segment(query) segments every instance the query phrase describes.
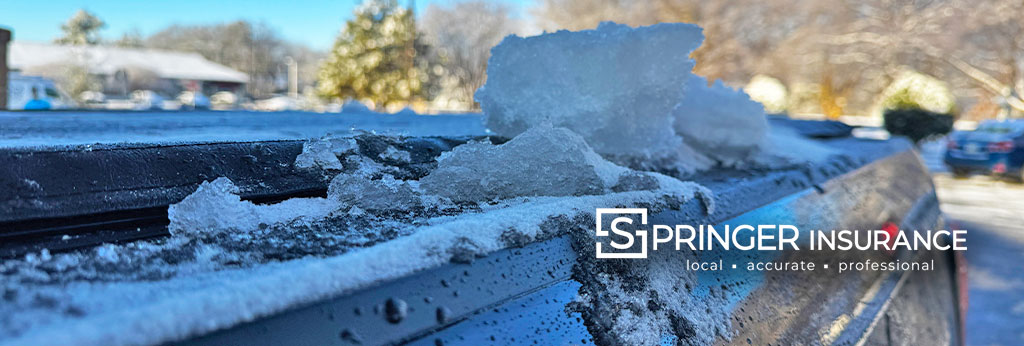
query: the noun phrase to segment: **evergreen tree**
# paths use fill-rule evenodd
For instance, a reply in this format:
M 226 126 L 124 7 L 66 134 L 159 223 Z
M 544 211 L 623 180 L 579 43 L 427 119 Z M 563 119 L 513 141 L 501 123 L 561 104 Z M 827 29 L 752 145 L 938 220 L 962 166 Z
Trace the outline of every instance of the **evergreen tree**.
M 105 22 L 93 14 L 81 8 L 65 23 L 61 25 L 62 36 L 56 39 L 55 42 L 61 44 L 83 45 L 85 44 L 94 45 L 100 42 L 99 31 L 106 26 Z
M 338 38 L 319 72 L 319 91 L 322 96 L 341 100 L 352 99 L 371 102 L 378 109 L 394 104 L 398 105 L 428 98 L 433 88 L 430 84 L 432 79 L 428 74 L 431 69 L 427 45 L 423 43 L 417 31 L 413 11 L 399 6 L 395 0 L 369 0 L 355 10 L 354 19 L 347 22 L 343 31 Z

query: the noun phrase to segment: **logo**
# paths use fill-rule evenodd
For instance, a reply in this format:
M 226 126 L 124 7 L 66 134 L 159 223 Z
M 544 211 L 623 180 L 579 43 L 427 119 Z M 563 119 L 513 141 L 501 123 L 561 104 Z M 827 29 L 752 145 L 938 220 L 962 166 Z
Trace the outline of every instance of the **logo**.
M 641 225 L 647 225 L 647 208 L 596 208 L 596 237 L 610 237 L 609 230 L 603 229 L 603 224 L 602 220 L 613 218 L 609 224 L 610 232 L 627 239 L 626 243 L 619 243 L 614 240 L 607 244 L 616 249 L 623 250 L 633 248 L 636 240 L 633 233 L 624 230 L 619 227 L 623 224 L 628 224 L 637 227 Z M 601 242 L 596 243 L 596 258 L 603 259 L 642 259 L 647 258 L 648 236 L 647 230 L 635 229 L 635 236 L 639 238 L 639 243 L 640 252 L 603 252 Z M 635 218 L 623 216 L 624 215 L 639 215 L 639 224 Z

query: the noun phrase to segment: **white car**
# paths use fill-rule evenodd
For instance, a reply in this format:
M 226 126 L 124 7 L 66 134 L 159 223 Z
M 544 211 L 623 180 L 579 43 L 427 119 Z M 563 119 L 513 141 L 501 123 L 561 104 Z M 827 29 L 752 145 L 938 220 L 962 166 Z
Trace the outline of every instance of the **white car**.
M 26 105 L 33 100 L 33 94 L 32 89 L 36 90 L 36 99 L 44 101 L 50 105 L 49 109 L 66 109 L 74 106 L 74 101 L 67 95 L 58 89 L 52 80 L 44 77 L 23 75 L 17 72 L 9 72 L 8 97 L 8 109 L 13 110 L 24 110 Z
M 211 106 L 211 99 L 202 94 L 190 91 L 183 91 L 176 99 L 184 106 L 189 108 L 198 109 L 209 109 Z

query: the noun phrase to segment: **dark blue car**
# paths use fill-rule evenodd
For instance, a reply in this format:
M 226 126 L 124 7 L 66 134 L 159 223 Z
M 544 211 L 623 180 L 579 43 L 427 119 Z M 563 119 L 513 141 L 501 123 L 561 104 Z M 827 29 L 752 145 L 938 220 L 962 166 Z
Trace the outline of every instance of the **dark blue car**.
M 1005 177 L 1009 177 L 1019 181 L 1024 179 L 1024 121 L 1018 120 L 1008 120 L 1004 121 L 983 121 L 975 131 L 957 131 L 949 136 L 944 161 L 955 177 L 963 177 L 975 172 Z

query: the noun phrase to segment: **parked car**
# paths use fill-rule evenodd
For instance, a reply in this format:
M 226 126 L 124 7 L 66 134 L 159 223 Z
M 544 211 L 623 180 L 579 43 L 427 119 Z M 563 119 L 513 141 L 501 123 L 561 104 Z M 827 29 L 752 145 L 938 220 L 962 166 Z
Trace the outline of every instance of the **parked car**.
M 210 109 L 211 105 L 211 99 L 200 93 L 189 91 L 185 91 L 180 93 L 177 99 L 182 105 L 184 107 L 192 109 Z
M 978 128 L 972 131 L 957 131 L 949 136 L 944 161 L 955 177 L 965 177 L 972 173 L 981 173 L 1004 177 L 1009 177 L 1019 181 L 1024 181 L 1024 120 L 1006 120 L 1004 121 L 986 121 L 979 124 Z
M 138 110 L 158 110 L 163 109 L 164 102 L 166 98 L 155 92 L 150 90 L 137 90 L 132 92 L 130 96 L 133 104 L 134 104 L 133 109 Z

